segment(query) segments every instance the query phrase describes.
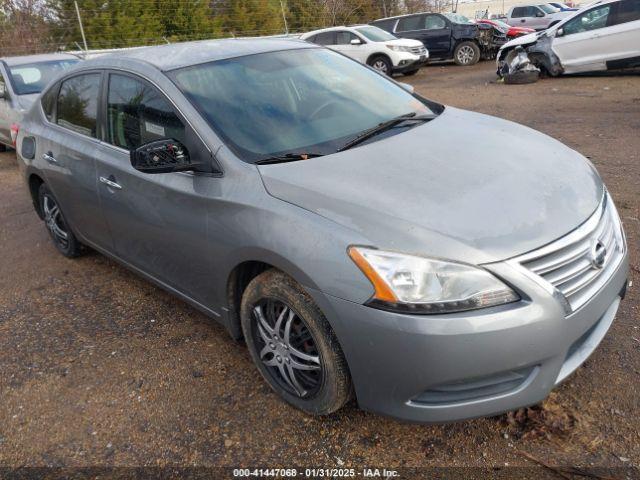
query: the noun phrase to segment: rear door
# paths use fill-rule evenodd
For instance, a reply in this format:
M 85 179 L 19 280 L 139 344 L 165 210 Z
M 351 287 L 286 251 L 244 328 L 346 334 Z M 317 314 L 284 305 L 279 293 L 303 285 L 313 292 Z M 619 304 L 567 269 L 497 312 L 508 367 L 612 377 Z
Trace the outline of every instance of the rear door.
M 210 281 L 212 277 L 210 246 L 207 239 L 207 221 L 214 201 L 220 194 L 222 180 L 209 174 L 177 173 L 150 174 L 137 171 L 131 165 L 130 152 L 140 146 L 155 140 L 170 138 L 183 144 L 192 159 L 203 158 L 212 161 L 211 153 L 163 93 L 141 77 L 121 72 L 109 72 L 106 79 L 104 96 L 106 133 L 102 148 L 107 154 L 101 156 L 97 163 L 97 174 L 101 204 L 113 237 L 115 252 L 124 261 L 165 284 L 199 302 L 206 304 L 212 295 Z
M 600 70 L 606 69 L 606 62 L 627 53 L 631 55 L 638 50 L 638 44 L 627 45 L 626 42 L 633 39 L 633 32 L 628 36 L 625 31 L 625 25 L 614 25 L 615 15 L 613 11 L 615 2 L 603 5 L 599 5 L 587 10 L 563 25 L 561 30 L 563 35 L 554 37 L 553 48 L 567 73 Z
M 81 239 L 109 251 L 111 247 L 111 237 L 101 210 L 97 191 L 96 168 L 96 157 L 99 153 L 100 139 L 100 126 L 98 120 L 100 113 L 99 98 L 103 73 L 99 71 L 90 71 L 76 74 L 61 81 L 43 97 L 47 126 L 43 128 L 38 137 L 38 161 L 43 167 L 46 182 L 56 197 L 66 218 L 74 231 Z

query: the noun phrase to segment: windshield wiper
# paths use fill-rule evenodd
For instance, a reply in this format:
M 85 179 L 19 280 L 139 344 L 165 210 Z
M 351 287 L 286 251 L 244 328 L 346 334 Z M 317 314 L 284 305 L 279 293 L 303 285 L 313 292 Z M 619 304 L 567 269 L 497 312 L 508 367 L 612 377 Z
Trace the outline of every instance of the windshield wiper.
M 407 121 L 428 121 L 434 119 L 437 115 L 430 114 L 418 115 L 414 112 L 411 112 L 406 114 L 395 117 L 387 121 L 381 123 L 376 126 L 366 130 L 354 138 L 339 149 L 337 150 L 338 152 L 346 150 L 355 146 L 363 142 L 376 135 Z
M 282 163 L 290 162 L 309 159 L 323 156 L 322 154 L 314 153 L 287 153 L 283 155 L 274 156 L 258 160 L 253 163 L 255 164 L 262 165 Z

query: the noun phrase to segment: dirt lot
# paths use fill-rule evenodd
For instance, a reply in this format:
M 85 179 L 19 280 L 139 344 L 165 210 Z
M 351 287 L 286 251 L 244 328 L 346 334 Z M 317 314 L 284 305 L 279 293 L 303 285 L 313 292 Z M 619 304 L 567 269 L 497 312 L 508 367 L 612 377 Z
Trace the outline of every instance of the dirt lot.
M 90 254 L 74 261 L 61 257 L 50 243 L 44 227 L 34 213 L 11 152 L 0 155 L 0 303 L 0 466 L 243 466 L 388 467 L 536 465 L 526 455 L 554 465 L 614 468 L 640 464 L 640 249 L 640 75 L 580 77 L 544 80 L 529 86 L 496 85 L 491 61 L 470 68 L 432 66 L 410 79 L 419 93 L 443 103 L 508 118 L 545 132 L 586 154 L 597 165 L 620 209 L 630 243 L 633 285 L 608 336 L 589 361 L 542 405 L 525 413 L 440 426 L 409 425 L 361 411 L 352 406 L 329 418 L 313 419 L 281 403 L 259 378 L 243 345 L 232 342 L 222 327 L 101 255 Z M 543 472 L 528 472 L 538 478 Z

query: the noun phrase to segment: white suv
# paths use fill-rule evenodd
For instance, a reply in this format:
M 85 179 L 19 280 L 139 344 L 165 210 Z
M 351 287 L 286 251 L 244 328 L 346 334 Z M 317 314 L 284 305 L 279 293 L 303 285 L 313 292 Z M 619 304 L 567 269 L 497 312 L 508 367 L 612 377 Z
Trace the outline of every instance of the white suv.
M 301 39 L 327 47 L 368 65 L 385 74 L 402 73 L 406 75 L 414 75 L 427 62 L 428 52 L 421 41 L 409 39 L 399 39 L 391 34 L 377 27 L 369 25 L 355 25 L 346 27 L 335 27 L 312 31 L 301 35 Z

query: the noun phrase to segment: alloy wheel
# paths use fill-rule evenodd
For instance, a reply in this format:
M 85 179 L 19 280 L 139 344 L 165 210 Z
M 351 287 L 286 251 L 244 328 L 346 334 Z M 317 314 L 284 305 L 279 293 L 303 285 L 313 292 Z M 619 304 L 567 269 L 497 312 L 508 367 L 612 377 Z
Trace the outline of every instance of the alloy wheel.
M 373 62 L 372 67 L 376 70 L 381 72 L 387 74 L 388 70 L 388 67 L 386 62 L 380 59 Z
M 470 45 L 465 45 L 458 49 L 457 58 L 460 64 L 467 65 L 471 63 L 474 59 L 475 55 L 475 51 Z
M 261 361 L 265 367 L 272 379 L 289 393 L 301 398 L 308 398 L 314 396 L 319 390 L 322 385 L 324 373 L 316 342 L 303 319 L 289 306 L 280 300 L 266 299 L 254 306 L 252 313 L 253 340 Z
M 66 226 L 58 205 L 54 198 L 49 195 L 45 194 L 43 198 L 43 210 L 45 223 L 51 234 L 55 242 L 57 242 L 65 250 L 69 245 L 69 237 Z

